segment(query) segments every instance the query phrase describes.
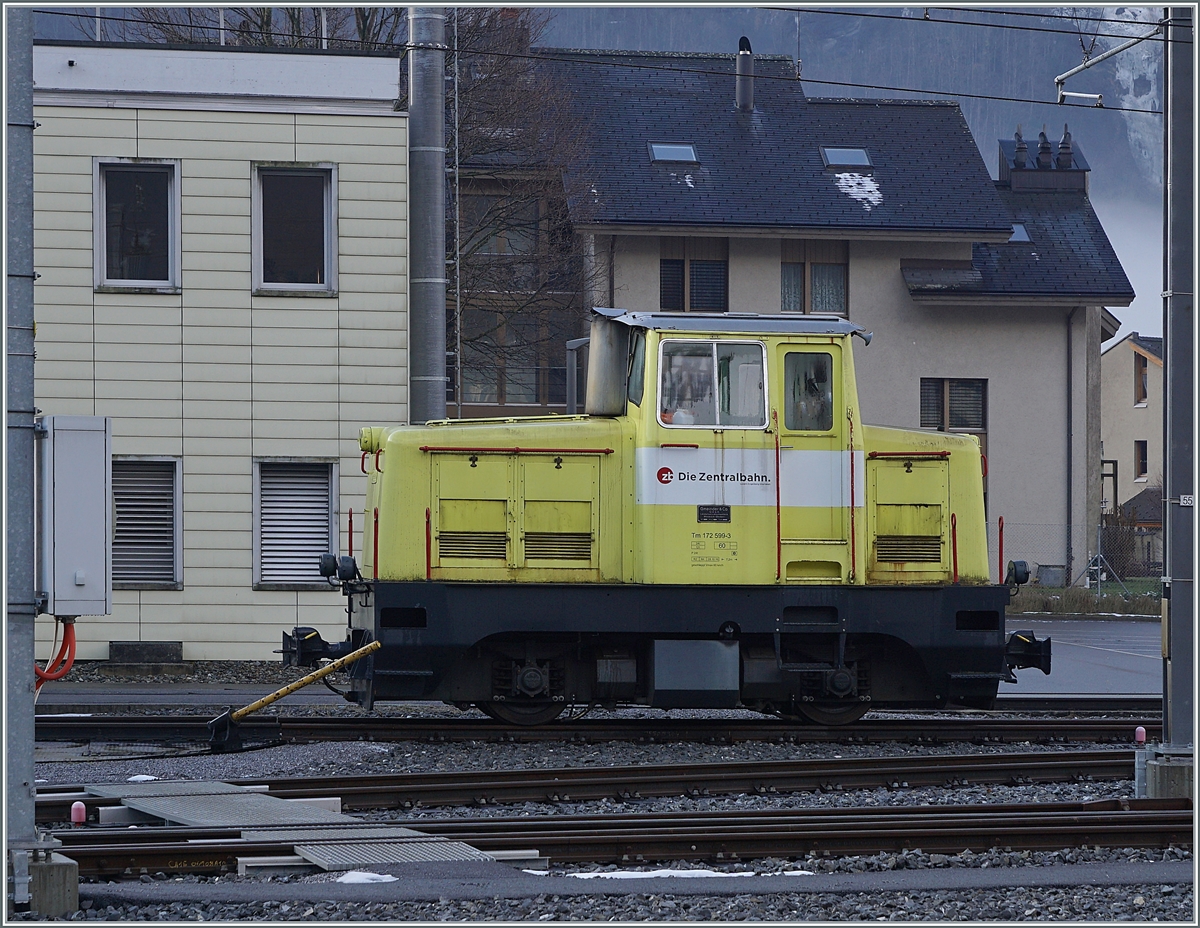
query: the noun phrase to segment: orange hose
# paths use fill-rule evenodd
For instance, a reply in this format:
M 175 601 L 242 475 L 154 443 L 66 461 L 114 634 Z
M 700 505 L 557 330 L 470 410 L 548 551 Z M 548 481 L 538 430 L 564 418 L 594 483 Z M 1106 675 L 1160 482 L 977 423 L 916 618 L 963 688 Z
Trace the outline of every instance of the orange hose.
M 58 654 L 45 670 L 35 665 L 35 675 L 38 679 L 36 685 L 39 689 L 43 682 L 61 679 L 67 675 L 73 665 L 76 648 L 76 640 L 73 622 L 65 625 L 63 644 Z

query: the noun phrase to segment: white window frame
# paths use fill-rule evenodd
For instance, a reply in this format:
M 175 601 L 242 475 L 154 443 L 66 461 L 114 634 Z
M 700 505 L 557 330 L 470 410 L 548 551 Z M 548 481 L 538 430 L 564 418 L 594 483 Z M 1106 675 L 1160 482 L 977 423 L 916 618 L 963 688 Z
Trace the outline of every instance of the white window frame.
M 335 163 L 325 162 L 303 163 L 257 162 L 252 164 L 251 188 L 251 209 L 252 287 L 255 295 L 273 295 L 335 297 L 338 293 L 338 168 Z M 325 284 L 284 283 L 267 283 L 263 281 L 263 213 L 261 179 L 264 173 L 320 174 L 325 177 L 325 233 L 324 238 Z
M 662 428 L 718 431 L 733 430 L 766 432 L 770 423 L 769 385 L 766 346 L 764 341 L 749 339 L 673 338 L 660 340 L 658 348 L 658 362 L 656 374 L 656 404 L 655 415 L 657 424 Z M 757 346 L 762 354 L 764 386 L 763 392 L 764 404 L 764 423 L 758 426 L 711 424 L 683 424 L 667 423 L 662 420 L 663 398 L 663 362 L 666 346 L 675 344 L 702 344 L 714 346 L 714 355 L 716 350 L 715 346 L 724 344 Z M 714 407 L 717 402 L 716 393 L 718 386 L 714 357 Z
M 317 464 L 328 465 L 330 470 L 329 505 L 329 552 L 340 553 L 339 542 L 340 494 L 340 464 L 338 458 L 319 456 L 255 456 L 253 460 L 252 489 L 252 553 L 253 565 L 252 583 L 255 590 L 335 590 L 339 588 L 323 580 L 310 582 L 294 581 L 262 581 L 261 494 L 261 464 Z
M 173 464 L 173 512 L 172 516 L 173 534 L 173 581 L 113 580 L 113 589 L 171 589 L 180 590 L 184 588 L 183 579 L 183 513 L 182 458 L 173 456 L 137 455 L 113 455 L 113 463 L 136 462 L 168 462 Z M 114 498 L 113 508 L 114 542 L 116 531 L 116 511 Z
M 93 255 L 94 289 L 98 291 L 118 292 L 179 293 L 181 288 L 181 162 L 177 159 L 159 159 L 92 157 L 93 187 Z M 111 166 L 118 168 L 168 168 L 168 226 L 170 241 L 168 256 L 169 272 L 167 280 L 107 279 L 106 203 L 105 178 L 106 169 Z

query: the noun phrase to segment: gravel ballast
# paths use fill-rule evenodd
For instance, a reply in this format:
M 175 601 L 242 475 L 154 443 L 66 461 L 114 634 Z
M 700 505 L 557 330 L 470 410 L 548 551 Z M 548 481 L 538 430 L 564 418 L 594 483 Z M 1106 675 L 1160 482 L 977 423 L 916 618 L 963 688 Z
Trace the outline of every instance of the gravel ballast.
M 1046 875 L 1108 864 L 1192 861 L 1190 849 L 1083 848 L 1051 853 L 993 851 L 950 855 L 920 853 L 738 862 L 666 862 L 643 867 L 696 868 L 775 874 L 802 869 L 818 874 L 885 874 L 897 878 L 940 870 L 1002 870 L 1014 872 L 1013 887 L 851 891 L 743 892 L 739 880 L 663 880 L 663 892 L 644 892 L 608 879 L 578 880 L 570 873 L 617 869 L 609 864 L 557 867 L 544 877 L 547 891 L 516 898 L 443 898 L 437 901 L 262 901 L 165 901 L 149 904 L 106 897 L 104 882 L 80 886 L 85 908 L 72 917 L 76 920 L 155 921 L 197 920 L 304 921 L 539 921 L 922 920 L 945 921 L 1124 920 L 1193 921 L 1193 886 L 1188 882 L 1148 880 L 1134 885 L 1039 886 Z M 237 754 L 38 762 L 35 775 L 45 783 L 115 782 L 140 774 L 173 779 L 218 779 L 622 765 L 673 764 L 839 758 L 1113 749 L 1113 745 L 950 744 L 937 745 L 812 743 L 665 744 L 532 742 L 447 744 L 348 742 L 279 746 Z M 361 815 L 368 820 L 648 812 L 1081 801 L 1132 796 L 1129 780 L 1041 784 L 850 790 L 693 798 L 681 797 L 566 803 L 530 803 L 372 811 Z M 227 665 L 211 661 L 190 682 L 282 684 L 296 678 L 297 670 L 266 662 Z M 267 885 L 267 879 L 183 877 L 181 884 Z M 105 682 L 118 691 L 123 683 L 179 682 L 164 680 L 117 681 L 86 665 L 78 682 Z M 274 879 L 274 886 L 331 880 L 330 874 Z M 453 708 L 429 705 L 418 713 L 459 715 Z

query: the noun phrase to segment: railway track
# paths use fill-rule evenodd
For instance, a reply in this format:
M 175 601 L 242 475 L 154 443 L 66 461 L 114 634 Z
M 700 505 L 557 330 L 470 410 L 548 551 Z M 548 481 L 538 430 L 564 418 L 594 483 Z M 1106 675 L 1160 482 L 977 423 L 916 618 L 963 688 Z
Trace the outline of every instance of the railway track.
M 1092 780 L 1133 779 L 1134 756 L 1132 751 L 1090 751 L 813 759 L 790 761 L 586 767 L 306 778 L 255 778 L 228 781 L 244 786 L 266 786 L 268 795 L 288 799 L 339 796 L 345 809 L 401 808 L 529 802 L 577 802 L 604 799 L 634 800 L 654 797 L 843 790 L 866 788 L 904 788 Z M 40 787 L 34 806 L 40 824 L 69 821 L 71 803 L 83 800 L 92 819 L 100 807 L 118 805 L 120 801 L 86 795 L 81 786 Z
M 1017 850 L 1053 850 L 1076 846 L 1159 847 L 1191 844 L 1193 815 L 1190 800 L 1105 800 L 1097 802 L 974 806 L 904 807 L 586 816 L 567 815 L 477 819 L 424 819 L 394 822 L 433 835 L 461 841 L 488 852 L 534 849 L 553 862 L 634 862 L 678 859 L 727 861 L 748 858 L 881 853 L 917 849 L 929 853 L 979 852 L 995 847 Z M 211 873 L 236 871 L 238 857 L 274 856 L 291 852 L 287 843 L 243 840 L 235 829 L 133 828 L 56 830 L 65 854 L 78 862 L 80 876 L 111 877 L 157 871 Z
M 953 718 L 864 719 L 848 726 L 817 726 L 773 719 L 585 719 L 528 727 L 507 725 L 488 719 L 464 718 L 332 717 L 253 716 L 241 723 L 242 738 L 248 743 L 343 741 L 500 742 L 568 741 L 590 743 L 611 741 L 730 743 L 752 741 L 786 743 L 819 742 L 858 743 L 908 742 L 1041 743 L 1069 742 L 1132 743 L 1135 725 L 1142 724 L 1151 740 L 1162 735 L 1159 716 L 1142 721 L 1125 718 L 1057 718 L 1007 719 L 972 715 Z M 107 742 L 195 744 L 209 741 L 206 717 L 173 715 L 97 716 L 37 716 L 36 737 L 39 742 Z

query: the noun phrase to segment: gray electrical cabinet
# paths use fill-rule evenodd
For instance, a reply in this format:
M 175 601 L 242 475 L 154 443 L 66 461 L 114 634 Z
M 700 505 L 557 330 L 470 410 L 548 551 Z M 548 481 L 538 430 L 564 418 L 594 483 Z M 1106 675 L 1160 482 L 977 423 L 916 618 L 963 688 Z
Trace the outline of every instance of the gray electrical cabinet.
M 111 614 L 111 551 L 113 535 L 111 417 L 47 416 L 40 418 L 41 429 L 37 443 L 38 497 L 38 566 L 39 588 L 46 598 L 42 610 L 56 616 L 94 616 Z

